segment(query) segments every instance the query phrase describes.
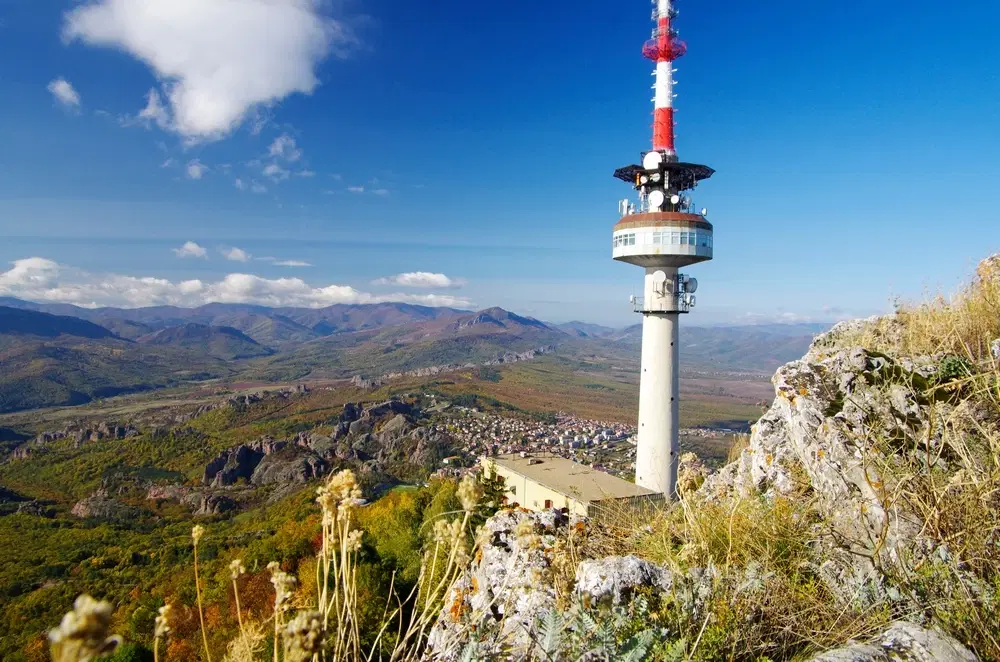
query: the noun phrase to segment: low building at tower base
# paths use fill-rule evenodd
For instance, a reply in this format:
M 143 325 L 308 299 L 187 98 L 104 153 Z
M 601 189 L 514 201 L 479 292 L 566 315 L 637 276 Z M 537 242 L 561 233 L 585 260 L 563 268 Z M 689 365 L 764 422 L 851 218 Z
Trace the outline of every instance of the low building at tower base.
M 612 475 L 562 457 L 546 454 L 523 453 L 483 457 L 480 464 L 488 477 L 502 477 L 505 483 L 508 502 L 535 511 L 554 509 L 565 510 L 571 514 L 591 518 L 618 510 L 650 508 L 664 502 L 664 495 Z

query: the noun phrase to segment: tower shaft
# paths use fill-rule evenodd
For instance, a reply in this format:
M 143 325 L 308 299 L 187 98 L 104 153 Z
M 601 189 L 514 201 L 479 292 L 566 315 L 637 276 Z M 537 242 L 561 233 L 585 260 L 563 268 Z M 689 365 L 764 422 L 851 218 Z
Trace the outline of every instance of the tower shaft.
M 673 293 L 677 288 L 677 269 L 664 269 L 651 267 L 646 269 L 643 313 L 637 455 L 636 460 L 636 484 L 672 497 L 676 491 L 679 448 L 679 313 Z M 660 284 L 656 272 L 666 275 L 666 281 Z
M 643 314 L 639 410 L 636 459 L 636 483 L 672 498 L 676 493 L 679 452 L 679 318 L 695 305 L 696 279 L 678 273 L 678 269 L 713 259 L 714 227 L 706 218 L 707 210 L 697 211 L 688 192 L 715 173 L 710 167 L 678 160 L 675 148 L 673 62 L 685 54 L 688 46 L 679 39 L 671 21 L 678 15 L 673 0 L 653 0 L 655 26 L 651 39 L 645 42 L 642 55 L 655 62 L 653 150 L 642 154 L 642 163 L 616 169 L 615 177 L 630 184 L 638 194 L 637 201 L 623 200 L 618 203 L 622 217 L 613 228 L 612 253 L 613 259 L 644 268 L 645 276 L 642 302 L 632 297 L 636 312 Z

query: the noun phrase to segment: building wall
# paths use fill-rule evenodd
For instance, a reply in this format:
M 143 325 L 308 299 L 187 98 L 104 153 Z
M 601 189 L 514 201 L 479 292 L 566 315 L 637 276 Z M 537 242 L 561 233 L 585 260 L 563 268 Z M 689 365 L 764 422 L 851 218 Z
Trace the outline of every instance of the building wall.
M 503 478 L 508 490 L 508 502 L 517 503 L 528 510 L 541 511 L 551 508 L 567 508 L 572 513 L 583 516 L 588 516 L 588 503 L 577 500 L 555 491 L 514 471 L 493 462 L 487 457 L 483 462 L 484 469 L 491 475 L 497 475 Z

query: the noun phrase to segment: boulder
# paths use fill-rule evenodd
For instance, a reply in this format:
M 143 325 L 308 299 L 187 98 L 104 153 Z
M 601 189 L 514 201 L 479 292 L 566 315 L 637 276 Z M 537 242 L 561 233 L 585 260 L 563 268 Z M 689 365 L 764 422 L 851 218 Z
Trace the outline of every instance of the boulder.
M 148 487 L 146 497 L 148 500 L 159 501 L 163 500 L 180 501 L 189 493 L 189 489 L 180 485 L 153 485 Z
M 457 660 L 468 638 L 468 633 L 474 630 L 487 651 L 495 648 L 498 642 L 525 647 L 531 643 L 531 629 L 556 603 L 556 591 L 552 581 L 543 581 L 550 568 L 557 534 L 566 528 L 567 520 L 553 511 L 543 514 L 511 509 L 501 511 L 486 521 L 482 529 L 480 553 L 465 574 L 455 583 L 443 609 L 429 636 L 428 658 L 438 660 Z
M 576 591 L 594 604 L 607 601 L 617 605 L 630 598 L 635 588 L 642 587 L 654 587 L 665 592 L 670 590 L 672 583 L 672 574 L 666 569 L 634 556 L 615 556 L 601 559 L 581 562 L 576 571 Z
M 249 481 L 255 470 L 265 455 L 263 451 L 247 445 L 240 445 L 232 449 L 225 451 L 207 464 L 203 478 L 203 483 L 217 487 L 235 484 L 240 478 Z
M 749 446 L 735 463 L 706 480 L 698 495 L 707 498 L 723 498 L 734 490 L 747 493 L 792 494 L 807 481 L 818 508 L 838 538 L 837 549 L 831 549 L 821 574 L 842 595 L 851 596 L 873 569 L 871 554 L 878 554 L 880 560 L 892 564 L 904 550 L 913 550 L 921 527 L 915 517 L 900 507 L 886 511 L 877 489 L 882 481 L 871 459 L 876 436 L 927 439 L 933 453 L 940 438 L 929 434 L 929 409 L 911 385 L 925 384 L 936 368 L 931 359 L 896 361 L 855 347 L 826 354 L 822 335 L 804 359 L 789 363 L 778 370 L 773 379 L 777 398 L 768 412 L 753 427 Z
M 238 506 L 237 502 L 228 496 L 215 494 L 202 496 L 200 503 L 194 515 L 217 515 L 236 510 Z
M 380 438 L 385 439 L 399 436 L 409 428 L 409 423 L 405 415 L 401 414 L 397 415 L 385 423 L 379 430 L 379 434 Z
M 949 636 L 937 630 L 932 630 L 907 622 L 896 622 L 880 635 L 867 644 L 854 644 L 825 652 L 810 658 L 810 662 L 978 662 L 979 658 L 958 642 Z
M 138 515 L 138 510 L 121 502 L 113 497 L 108 497 L 106 492 L 99 490 L 92 495 L 79 501 L 73 506 L 71 513 L 75 516 L 82 519 L 98 519 L 113 522 L 126 522 L 133 521 Z
M 325 460 L 312 452 L 293 447 L 289 447 L 278 452 L 267 455 L 259 462 L 250 479 L 250 483 L 256 486 L 275 484 L 301 483 L 324 476 L 328 471 L 329 467 Z
M 360 418 L 364 409 L 359 404 L 350 402 L 345 404 L 342 412 L 339 417 L 339 421 L 342 423 L 350 423 Z
M 363 418 L 377 419 L 389 414 L 412 414 L 413 408 L 409 404 L 396 400 L 391 400 L 373 406 L 365 410 L 363 414 Z
M 365 433 L 371 431 L 371 424 L 369 420 L 361 419 L 354 421 L 349 425 L 348 432 L 349 436 L 357 436 Z

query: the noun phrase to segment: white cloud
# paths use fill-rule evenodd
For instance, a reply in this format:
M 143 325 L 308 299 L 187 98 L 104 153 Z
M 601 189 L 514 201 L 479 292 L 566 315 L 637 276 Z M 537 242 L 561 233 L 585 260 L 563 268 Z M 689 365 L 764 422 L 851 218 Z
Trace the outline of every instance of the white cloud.
M 247 262 L 251 259 L 251 255 L 245 251 L 237 247 L 233 247 L 227 250 L 220 250 L 227 260 L 242 262 Z
M 93 274 L 38 257 L 17 260 L 9 271 L 0 273 L 0 295 L 13 296 L 33 301 L 70 303 L 87 307 L 110 306 L 137 307 L 157 305 L 197 306 L 212 302 L 255 304 L 269 306 L 323 307 L 339 303 L 407 302 L 421 305 L 472 308 L 472 302 L 464 298 L 433 294 L 425 295 L 403 294 L 374 295 L 343 285 L 313 286 L 298 278 L 265 279 L 256 275 L 233 273 L 216 282 L 205 282 L 200 280 L 172 281 L 166 279 L 115 274 Z
M 299 160 L 302 154 L 301 150 L 297 148 L 295 139 L 286 134 L 283 134 L 275 139 L 269 148 L 269 155 L 274 158 L 280 158 L 292 162 Z
M 200 180 L 209 169 L 206 165 L 202 164 L 199 159 L 194 159 L 187 164 L 186 169 L 186 174 L 189 179 L 196 180 Z
M 372 284 L 381 285 L 392 285 L 405 287 L 424 288 L 454 288 L 461 287 L 465 284 L 464 281 L 450 278 L 444 274 L 440 273 L 422 272 L 409 272 L 375 280 Z
M 65 107 L 75 109 L 79 108 L 81 104 L 81 97 L 71 84 L 63 78 L 57 78 L 49 83 L 47 87 L 48 91 L 52 94 L 59 103 Z
M 184 258 L 190 257 L 207 258 L 207 250 L 196 243 L 188 240 L 181 248 L 173 249 L 173 251 L 177 257 Z
M 148 126 L 153 122 L 162 129 L 167 130 L 171 129 L 169 113 L 162 103 L 160 95 L 156 89 L 151 89 L 147 95 L 147 105 L 139 112 L 138 119 L 143 122 Z
M 248 185 L 240 178 L 236 178 L 234 182 L 234 186 L 239 190 L 243 191 L 247 189 Z
M 386 196 L 389 194 L 389 190 L 384 188 L 380 188 L 373 191 L 371 191 L 375 194 L 381 196 Z
M 285 169 L 275 163 L 271 163 L 265 167 L 262 172 L 264 176 L 271 178 L 275 182 L 283 180 L 288 178 L 290 174 L 288 170 Z
M 301 170 L 303 171 L 295 172 L 296 176 L 306 178 L 312 178 L 317 174 L 313 171 L 309 170 Z
M 172 158 L 168 158 L 161 164 L 160 168 L 169 168 L 175 165 L 176 161 Z
M 346 189 L 350 192 L 355 193 L 363 193 L 365 190 L 364 186 L 351 186 Z
M 304 261 L 296 260 L 285 260 L 283 261 L 277 261 L 274 263 L 278 266 L 291 267 L 311 267 L 312 264 Z
M 263 185 L 255 181 L 251 185 L 250 192 L 257 194 L 261 194 L 266 193 L 268 189 Z
M 322 15 L 323 0 L 87 0 L 81 5 L 67 12 L 62 33 L 67 41 L 78 39 L 90 45 L 122 50 L 146 64 L 161 81 L 160 91 L 170 107 L 163 110 L 163 126 L 192 142 L 221 139 L 249 120 L 257 126 L 268 107 L 295 93 L 311 94 L 319 84 L 314 69 L 331 52 L 344 58 L 357 41 L 346 24 Z

